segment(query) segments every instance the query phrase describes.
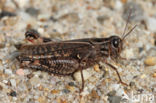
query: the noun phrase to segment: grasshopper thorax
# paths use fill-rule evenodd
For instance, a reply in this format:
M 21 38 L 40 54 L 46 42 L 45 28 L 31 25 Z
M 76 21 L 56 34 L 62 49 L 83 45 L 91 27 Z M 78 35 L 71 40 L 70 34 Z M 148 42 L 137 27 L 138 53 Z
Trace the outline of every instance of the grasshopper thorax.
M 122 46 L 122 39 L 120 37 L 116 36 L 112 36 L 106 39 L 100 43 L 100 52 L 102 56 L 103 58 L 103 56 L 106 57 L 116 58 L 119 57 L 120 53 L 121 52 L 123 47 Z

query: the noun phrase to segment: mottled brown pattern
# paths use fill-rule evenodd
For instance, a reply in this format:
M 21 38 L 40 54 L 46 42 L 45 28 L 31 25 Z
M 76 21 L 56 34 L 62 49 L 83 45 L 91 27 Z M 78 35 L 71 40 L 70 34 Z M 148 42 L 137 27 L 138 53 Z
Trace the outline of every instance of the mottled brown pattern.
M 121 79 L 119 74 L 116 68 L 112 65 L 106 62 L 108 57 L 117 60 L 117 58 L 120 58 L 120 54 L 122 50 L 122 43 L 124 39 L 130 32 L 128 32 L 121 40 L 121 38 L 117 36 L 113 36 L 106 38 L 91 38 L 79 39 L 56 42 L 52 42 L 49 38 L 48 40 L 50 41 L 43 40 L 46 38 L 40 36 L 35 31 L 34 34 L 31 30 L 31 32 L 26 32 L 26 39 L 27 39 L 31 42 L 36 40 L 40 40 L 41 42 L 37 44 L 35 43 L 31 45 L 26 45 L 22 44 L 16 45 L 16 49 L 17 48 L 20 55 L 16 57 L 20 62 L 22 67 L 27 67 L 33 69 L 45 71 L 58 75 L 71 75 L 77 71 L 79 70 L 81 71 L 82 83 L 82 90 L 84 86 L 84 81 L 83 74 L 82 70 L 92 66 L 102 61 L 104 62 L 111 67 L 116 71 L 120 81 L 123 84 L 125 84 Z M 131 31 L 134 29 L 133 27 Z

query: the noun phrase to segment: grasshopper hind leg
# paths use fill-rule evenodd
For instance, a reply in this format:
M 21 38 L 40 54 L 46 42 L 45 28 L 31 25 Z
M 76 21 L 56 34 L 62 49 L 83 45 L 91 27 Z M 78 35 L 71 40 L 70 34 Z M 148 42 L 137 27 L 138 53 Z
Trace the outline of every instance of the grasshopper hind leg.
M 123 85 L 128 86 L 128 84 L 127 84 L 124 82 L 123 82 L 117 69 L 117 68 L 112 65 L 113 64 L 105 63 L 112 68 L 112 69 L 116 71 L 117 74 L 119 79 L 119 83 L 121 83 Z
M 83 91 L 84 87 L 84 78 L 83 73 L 83 69 L 80 70 L 81 75 L 82 85 L 81 83 L 80 93 Z

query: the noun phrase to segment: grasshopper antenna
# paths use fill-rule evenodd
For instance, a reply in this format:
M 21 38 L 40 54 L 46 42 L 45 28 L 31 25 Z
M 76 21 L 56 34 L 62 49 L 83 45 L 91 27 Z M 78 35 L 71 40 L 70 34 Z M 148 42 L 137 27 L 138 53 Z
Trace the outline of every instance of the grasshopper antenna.
M 130 9 L 129 14 L 127 20 L 126 25 L 124 29 L 124 31 L 122 35 L 122 40 L 123 40 L 135 29 L 137 25 L 134 26 L 129 32 L 125 34 L 126 30 L 128 26 L 129 21 L 132 13 L 132 9 Z
M 124 37 L 126 31 L 130 18 L 132 10 L 130 9 L 128 17 L 126 23 L 123 34 L 122 33 L 122 37 Z
M 135 29 L 137 25 L 135 25 L 130 31 L 123 36 L 122 40 L 123 40 Z

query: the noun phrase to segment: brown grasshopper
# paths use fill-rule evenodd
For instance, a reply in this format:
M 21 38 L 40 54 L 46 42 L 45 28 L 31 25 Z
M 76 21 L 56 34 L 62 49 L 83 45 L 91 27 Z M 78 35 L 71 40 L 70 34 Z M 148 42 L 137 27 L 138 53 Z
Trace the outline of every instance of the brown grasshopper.
M 117 36 L 113 36 L 106 38 L 91 38 L 79 39 L 63 41 L 55 42 L 51 41 L 51 39 L 42 37 L 39 36 L 38 32 L 34 31 L 35 30 L 30 30 L 25 33 L 25 36 L 27 40 L 34 43 L 35 44 L 29 45 L 19 44 L 15 46 L 20 54 L 17 56 L 17 60 L 20 62 L 22 67 L 26 67 L 37 70 L 46 71 L 53 74 L 65 76 L 68 75 L 73 75 L 76 71 L 80 71 L 82 80 L 82 86 L 80 90 L 81 91 L 83 90 L 84 86 L 83 68 L 84 69 L 86 69 L 102 61 L 109 66 L 115 70 L 119 78 L 119 82 L 125 85 L 127 85 L 127 84 L 123 82 L 116 67 L 106 61 L 110 57 L 112 60 L 120 58 L 120 54 L 123 49 L 123 42 L 128 35 L 132 32 L 136 26 L 136 24 L 126 35 L 125 32 L 128 22 L 128 20 L 123 34 L 123 37 L 121 38 Z M 37 41 L 36 43 L 34 42 Z

